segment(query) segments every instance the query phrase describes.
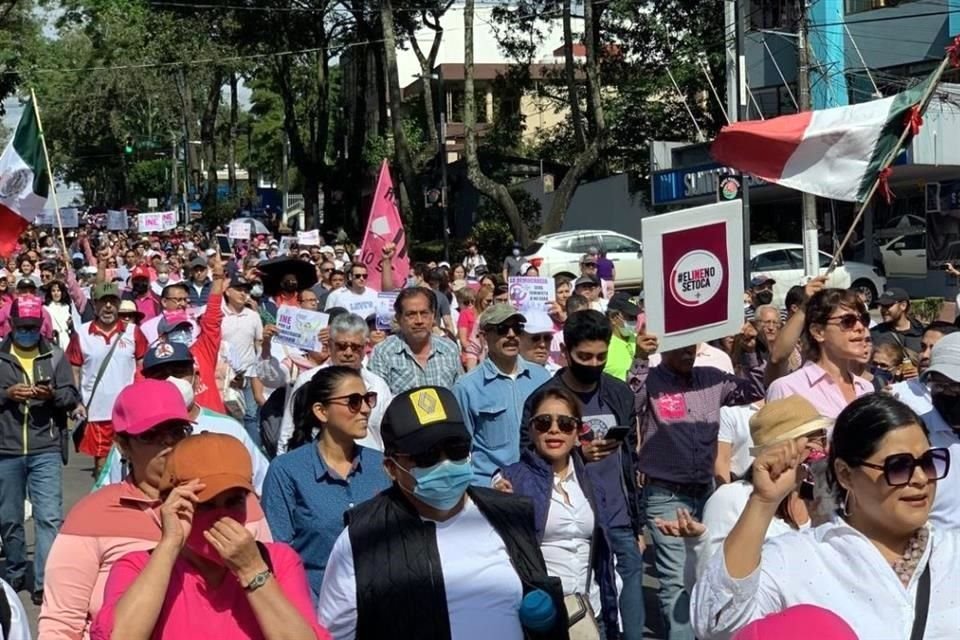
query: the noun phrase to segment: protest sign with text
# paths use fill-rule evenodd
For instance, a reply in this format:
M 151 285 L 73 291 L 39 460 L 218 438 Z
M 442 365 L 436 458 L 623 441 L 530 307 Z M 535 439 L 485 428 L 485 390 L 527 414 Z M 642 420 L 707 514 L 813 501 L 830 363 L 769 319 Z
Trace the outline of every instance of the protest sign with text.
M 538 277 L 513 276 L 508 279 L 510 301 L 517 310 L 525 314 L 531 312 L 546 312 L 550 310 L 549 303 L 555 300 L 555 284 L 553 278 Z
M 382 288 L 382 259 L 384 245 L 391 242 L 396 246 L 392 261 L 393 282 L 399 286 L 405 281 L 410 271 L 410 263 L 405 233 L 397 205 L 397 197 L 390 174 L 388 163 L 384 160 L 379 175 L 370 214 L 361 247 L 361 261 L 368 269 L 368 278 L 367 285 L 378 290 Z
M 297 241 L 298 245 L 318 246 L 321 244 L 320 239 L 320 234 L 319 230 L 315 229 L 314 230 L 297 233 Z
M 647 332 L 659 336 L 661 352 L 739 333 L 744 321 L 743 295 L 744 291 L 742 220 L 742 201 L 738 200 L 688 209 L 642 219 L 643 259 Z
M 163 223 L 163 214 L 159 212 L 154 212 L 152 213 L 142 213 L 138 214 L 138 231 L 141 233 L 150 233 L 159 232 L 164 230 Z
M 307 351 L 322 351 L 318 335 L 320 331 L 326 327 L 329 321 L 329 314 L 285 305 L 279 307 L 276 320 L 277 332 L 276 340 L 281 343 Z
M 376 310 L 376 324 L 378 330 L 385 331 L 393 331 L 392 325 L 395 318 L 395 301 L 399 294 L 398 290 L 389 292 L 380 292 L 378 296 Z
M 228 232 L 228 236 L 230 240 L 249 240 L 251 235 L 251 227 L 250 223 L 244 220 L 235 220 L 230 222 Z
M 126 231 L 128 228 L 128 218 L 125 210 L 107 210 L 107 229 L 111 231 Z

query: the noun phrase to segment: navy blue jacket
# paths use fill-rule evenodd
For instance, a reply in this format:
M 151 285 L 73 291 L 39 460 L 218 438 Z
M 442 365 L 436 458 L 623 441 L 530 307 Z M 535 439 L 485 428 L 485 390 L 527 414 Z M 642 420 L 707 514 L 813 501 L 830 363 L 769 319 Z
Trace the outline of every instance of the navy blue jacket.
M 598 515 L 604 498 L 602 487 L 593 483 L 589 471 L 578 449 L 572 452 L 571 458 L 578 481 L 594 513 L 596 526 L 594 531 L 592 552 L 593 574 L 599 584 L 602 610 L 599 615 L 605 622 L 608 629 L 616 629 L 618 624 L 618 603 L 614 567 L 614 556 L 605 524 Z M 553 487 L 553 471 L 548 462 L 531 449 L 523 449 L 520 462 L 508 466 L 499 472 L 512 484 L 514 494 L 532 500 L 537 541 L 542 542 L 549 512 Z

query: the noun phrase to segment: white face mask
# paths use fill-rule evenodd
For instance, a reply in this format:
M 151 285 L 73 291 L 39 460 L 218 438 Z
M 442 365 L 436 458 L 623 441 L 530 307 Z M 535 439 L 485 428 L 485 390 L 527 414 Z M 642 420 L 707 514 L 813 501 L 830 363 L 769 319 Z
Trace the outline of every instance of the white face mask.
M 195 400 L 195 394 L 192 381 L 181 378 L 171 376 L 165 379 L 175 385 L 180 392 L 184 400 L 184 402 L 188 410 L 194 406 Z
M 157 274 L 157 282 L 161 284 L 166 284 L 169 280 L 169 275 L 170 274 L 161 272 Z

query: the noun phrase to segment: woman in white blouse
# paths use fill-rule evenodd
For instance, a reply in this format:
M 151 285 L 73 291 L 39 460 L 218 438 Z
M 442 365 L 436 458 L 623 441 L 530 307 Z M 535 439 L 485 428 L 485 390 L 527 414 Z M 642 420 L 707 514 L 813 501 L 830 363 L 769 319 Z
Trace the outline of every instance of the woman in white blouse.
M 536 530 L 549 575 L 560 577 L 565 597 L 579 594 L 587 597 L 595 614 L 611 629 L 617 629 L 618 613 L 613 556 L 599 509 L 603 499 L 602 489 L 592 482 L 577 444 L 583 430 L 581 405 L 577 397 L 563 386 L 541 388 L 531 398 L 532 416 L 528 425 L 532 447 L 521 452 L 521 462 L 505 467 L 495 479 L 495 486 L 529 498 L 533 501 Z
M 57 344 L 65 351 L 69 343 L 73 326 L 70 299 L 65 285 L 60 281 L 51 281 L 45 286 L 46 292 L 45 306 L 50 315 L 53 329 L 56 333 Z
M 755 462 L 753 477 L 754 490 L 741 517 L 697 584 L 692 596 L 691 617 L 698 639 L 726 638 L 753 620 L 798 604 L 811 604 L 833 611 L 851 625 L 860 638 L 871 640 L 950 640 L 960 637 L 960 592 L 955 581 L 960 569 L 960 531 L 933 529 L 927 522 L 938 480 L 945 476 L 950 464 L 949 451 L 930 447 L 927 431 L 915 412 L 887 394 L 871 394 L 855 400 L 838 417 L 830 442 L 829 478 L 836 495 L 840 518 L 812 529 L 782 535 L 764 542 L 764 536 L 781 500 L 798 486 L 798 468 L 806 456 L 806 438 L 778 444 L 762 452 Z

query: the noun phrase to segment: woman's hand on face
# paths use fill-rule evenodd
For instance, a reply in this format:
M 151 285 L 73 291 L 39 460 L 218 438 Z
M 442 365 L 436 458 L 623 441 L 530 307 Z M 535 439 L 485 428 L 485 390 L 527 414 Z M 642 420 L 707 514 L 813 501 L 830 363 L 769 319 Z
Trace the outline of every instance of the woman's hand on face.
M 762 451 L 755 461 L 753 468 L 753 496 L 763 502 L 776 506 L 798 486 L 798 470 L 807 454 L 806 446 L 808 438 L 802 437 L 797 439 L 773 445 Z
M 203 534 L 205 538 L 216 550 L 224 561 L 225 566 L 236 575 L 242 584 L 246 585 L 254 576 L 267 568 L 252 534 L 244 527 L 235 520 L 229 517 L 225 517 L 220 519 L 209 529 Z
M 199 481 L 195 479 L 172 490 L 160 509 L 162 528 L 161 543 L 165 542 L 176 547 L 178 551 L 183 548 L 191 530 L 196 505 L 199 501 L 196 494 L 206 486 Z

